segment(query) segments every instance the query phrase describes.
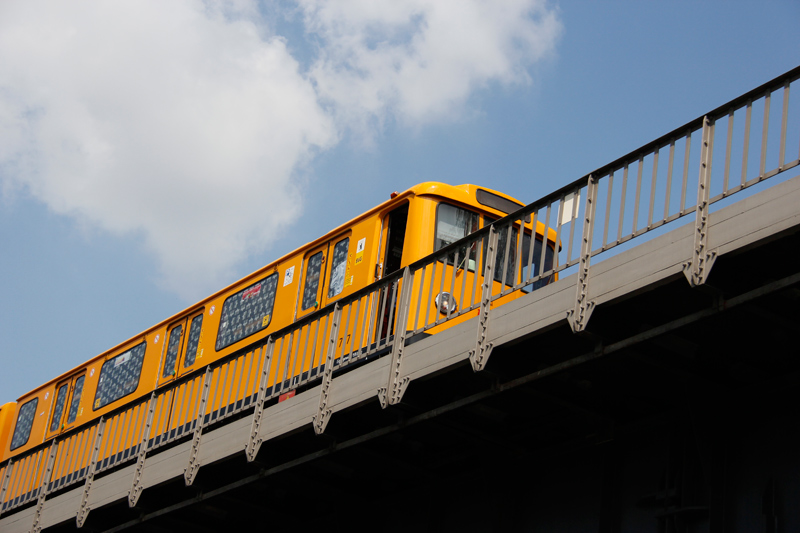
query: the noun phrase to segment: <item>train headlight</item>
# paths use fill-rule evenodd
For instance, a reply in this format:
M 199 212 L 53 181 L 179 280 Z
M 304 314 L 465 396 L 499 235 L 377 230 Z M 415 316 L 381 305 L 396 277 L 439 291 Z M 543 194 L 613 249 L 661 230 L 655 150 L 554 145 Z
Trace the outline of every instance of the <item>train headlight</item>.
M 436 306 L 438 310 L 441 314 L 446 314 L 454 312 L 457 310 L 458 306 L 456 299 L 448 292 L 442 292 L 436 296 L 435 301 Z

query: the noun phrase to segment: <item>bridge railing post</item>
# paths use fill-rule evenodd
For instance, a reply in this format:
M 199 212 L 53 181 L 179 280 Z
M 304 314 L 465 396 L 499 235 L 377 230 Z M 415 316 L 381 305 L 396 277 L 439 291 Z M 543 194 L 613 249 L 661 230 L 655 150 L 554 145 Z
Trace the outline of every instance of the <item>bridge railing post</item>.
M 594 302 L 589 300 L 588 292 L 589 284 L 589 271 L 592 248 L 592 238 L 594 231 L 594 223 L 598 182 L 591 174 L 587 184 L 586 205 L 584 211 L 584 217 L 581 240 L 581 246 L 576 295 L 575 307 L 567 316 L 572 331 L 576 333 L 584 330 L 594 307 Z
M 684 265 L 684 272 L 691 286 L 695 287 L 704 284 L 716 258 L 716 251 L 708 251 L 709 210 L 711 170 L 713 150 L 714 130 L 715 123 L 707 115 L 703 120 L 703 125 L 701 145 L 700 167 L 698 181 L 697 202 L 692 255 L 691 262 Z

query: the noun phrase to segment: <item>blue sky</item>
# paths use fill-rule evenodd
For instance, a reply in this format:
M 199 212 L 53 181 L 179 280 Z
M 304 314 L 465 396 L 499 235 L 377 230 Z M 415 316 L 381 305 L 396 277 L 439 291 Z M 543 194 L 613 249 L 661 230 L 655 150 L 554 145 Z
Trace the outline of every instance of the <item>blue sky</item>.
M 755 2 L 537 1 L 291 1 L 254 3 L 176 2 L 85 3 L 7 2 L 0 4 L 0 323 L 0 402 L 8 401 L 186 307 L 198 299 L 385 200 L 389 194 L 426 180 L 487 185 L 528 203 L 782 73 L 800 64 L 800 3 L 793 0 Z

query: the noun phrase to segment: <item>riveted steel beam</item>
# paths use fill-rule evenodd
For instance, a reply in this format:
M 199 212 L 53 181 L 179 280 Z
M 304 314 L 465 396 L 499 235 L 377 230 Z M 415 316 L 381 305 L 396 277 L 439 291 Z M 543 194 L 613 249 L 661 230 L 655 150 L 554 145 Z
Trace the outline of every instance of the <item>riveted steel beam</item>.
M 385 408 L 389 405 L 395 405 L 400 402 L 410 380 L 408 376 L 402 376 L 402 361 L 407 333 L 408 316 L 414 277 L 409 268 L 405 267 L 399 288 L 402 292 L 399 299 L 396 324 L 387 386 L 378 389 L 378 394 L 381 407 Z
M 474 371 L 478 372 L 484 368 L 492 351 L 493 343 L 488 342 L 489 314 L 491 303 L 491 296 L 499 237 L 498 233 L 494 225 L 490 225 L 488 242 L 484 241 L 487 249 L 483 279 L 481 286 L 481 298 L 477 336 L 475 349 L 469 352 L 469 359 Z
M 321 383 L 320 397 L 317 414 L 313 418 L 312 424 L 316 435 L 319 435 L 323 433 L 327 425 L 332 411 L 328 408 L 329 396 L 332 383 L 332 376 L 339 328 L 341 320 L 341 306 L 336 302 L 332 316 L 331 327 L 328 340 L 325 368 Z
M 138 453 L 137 464 L 133 476 L 132 485 L 128 497 L 129 507 L 134 507 L 137 503 L 143 489 L 141 482 L 142 473 L 144 468 L 150 433 L 154 416 L 156 401 L 156 393 L 153 392 L 148 403 L 148 411 L 145 425 L 143 429 L 142 438 L 138 446 Z
M 592 247 L 592 237 L 594 229 L 594 220 L 598 183 L 591 174 L 588 179 L 584 222 L 581 245 L 581 253 L 578 274 L 575 308 L 567 313 L 567 320 L 573 332 L 577 333 L 584 330 L 595 305 L 595 301 L 590 301 L 588 297 L 589 271 Z
M 98 426 L 97 432 L 95 436 L 91 459 L 85 483 L 80 507 L 77 513 L 76 518 L 77 527 L 81 528 L 84 524 L 90 510 L 90 506 L 88 504 L 88 500 L 96 469 L 98 456 L 106 421 L 104 417 L 101 417 Z
M 705 283 L 718 253 L 708 249 L 709 210 L 711 169 L 713 150 L 714 129 L 715 123 L 706 116 L 703 121 L 703 125 L 700 168 L 698 183 L 698 192 L 692 257 L 691 261 L 683 265 L 683 271 L 692 287 L 696 287 Z
M 192 485 L 200 466 L 198 459 L 198 455 L 204 422 L 205 410 L 210 388 L 211 380 L 213 372 L 210 366 L 207 366 L 205 374 L 202 393 L 199 403 L 195 424 L 192 445 L 190 451 L 188 464 L 184 472 L 184 477 L 186 486 Z
M 40 520 L 46 497 L 49 491 L 49 486 L 51 479 L 54 462 L 58 446 L 55 438 L 51 445 L 47 462 L 46 470 L 43 474 L 42 479 L 38 493 L 37 504 L 34 516 L 33 524 L 31 530 L 33 533 L 37 533 L 41 531 L 41 527 Z
M 270 335 L 266 344 L 263 348 L 263 362 L 258 394 L 255 406 L 251 428 L 250 436 L 246 445 L 246 457 L 248 462 L 252 462 L 258 454 L 262 440 L 258 437 L 263 416 L 264 403 L 266 399 L 266 394 L 268 382 L 271 360 L 274 348 L 274 341 Z

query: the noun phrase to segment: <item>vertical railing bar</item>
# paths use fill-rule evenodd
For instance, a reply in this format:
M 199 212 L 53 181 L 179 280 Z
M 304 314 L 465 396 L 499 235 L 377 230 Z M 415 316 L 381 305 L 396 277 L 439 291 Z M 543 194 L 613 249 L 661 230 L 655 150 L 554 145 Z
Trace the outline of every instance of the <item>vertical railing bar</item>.
M 30 459 L 31 455 L 29 455 L 24 457 L 17 462 L 17 466 L 12 473 L 12 477 L 9 486 L 9 504 L 18 494 L 20 485 Z
M 427 301 L 424 325 L 422 326 L 425 327 L 429 324 L 429 315 L 431 306 L 431 302 L 434 298 L 433 293 L 434 290 L 433 286 L 435 281 L 435 276 L 438 264 L 438 260 L 434 259 L 432 263 L 432 268 Z M 426 280 L 422 280 L 423 282 Z M 438 313 L 438 309 L 436 312 Z
M 528 273 L 524 281 L 527 283 L 534 277 L 533 259 L 535 247 L 538 237 L 537 229 L 538 223 L 537 214 L 539 213 L 534 209 L 531 213 L 532 230 L 531 231 L 531 239 L 529 249 L 528 257 L 526 261 Z M 543 244 L 546 240 L 543 235 Z
M 500 287 L 500 296 L 502 296 L 506 289 L 506 278 L 508 270 L 510 255 L 510 246 L 512 238 L 513 232 L 513 224 L 509 223 L 507 227 L 506 234 L 506 244 L 504 252 L 504 261 L 502 270 L 501 274 Z
M 333 313 L 329 312 L 324 316 L 325 322 L 323 327 L 321 318 L 318 322 L 318 325 L 315 334 L 313 359 L 312 364 L 312 368 L 317 368 L 318 370 L 316 378 L 320 376 L 321 368 L 324 363 L 325 355 L 325 346 L 326 342 L 324 337 L 324 333 L 327 329 Z M 316 350 L 318 338 L 321 342 L 321 348 L 319 352 Z M 322 331 L 323 337 L 319 338 L 319 331 Z
M 380 343 L 383 330 L 383 319 L 386 307 L 386 301 L 388 297 L 388 285 L 386 285 L 384 280 L 384 286 L 377 288 L 377 294 L 380 310 L 378 313 L 376 321 L 376 338 L 375 342 L 376 350 L 380 348 Z
M 671 202 L 671 186 L 673 179 L 674 162 L 675 140 L 674 138 L 670 140 L 670 149 L 669 154 L 667 175 L 666 190 L 664 212 L 662 221 L 666 221 L 669 215 L 669 209 Z
M 90 427 L 80 433 L 80 439 L 77 441 L 76 446 L 73 451 L 73 457 L 68 468 L 68 471 L 66 475 L 70 475 L 74 473 L 76 475 L 70 481 L 71 483 L 77 481 L 81 476 L 78 474 L 83 467 L 87 452 L 84 448 L 84 443 L 85 441 L 88 449 L 88 442 L 87 437 L 89 437 L 93 431 L 93 427 Z
M 458 302 L 461 302 L 461 307 L 459 312 L 462 312 L 470 307 L 465 304 L 464 296 L 466 292 L 467 280 L 468 275 L 469 271 L 469 264 L 471 251 L 472 247 L 476 241 L 473 240 L 473 244 L 469 244 L 465 249 L 465 265 L 461 282 L 461 290 Z M 411 298 L 413 298 L 413 292 L 410 296 L 409 302 L 411 302 Z M 412 331 L 416 328 L 415 324 Z
M 627 182 L 629 167 L 629 163 L 625 163 L 624 167 L 623 176 L 620 205 L 620 209 L 618 225 L 618 231 L 617 235 L 616 244 L 619 244 L 622 237 L 623 224 L 625 212 L 625 207 L 627 188 Z M 556 247 L 558 247 L 558 241 L 556 241 Z
M 441 295 L 444 289 L 444 283 L 446 275 L 448 262 L 448 257 L 445 256 L 443 259 L 443 264 L 441 272 L 441 278 L 437 295 Z M 434 304 L 436 307 L 436 312 L 435 316 L 436 318 L 434 322 L 436 324 L 440 322 L 440 310 L 439 305 L 436 305 L 434 297 Z M 453 265 L 454 270 L 456 265 Z M 393 306 L 392 311 L 395 310 Z M 391 317 L 390 322 L 391 324 Z
M 225 414 L 229 405 L 233 390 L 233 383 L 237 365 L 237 359 L 229 361 L 225 364 L 225 375 L 223 381 L 223 388 L 220 395 L 220 404 L 217 408 L 222 412 L 221 416 Z M 225 394 L 226 388 L 228 393 L 227 399 L 225 399 Z M 230 374 L 230 384 L 227 382 Z
M 237 370 L 238 375 L 238 380 L 236 384 L 235 392 L 233 398 L 233 411 L 236 412 L 236 405 L 239 400 L 239 394 L 241 390 L 241 385 L 245 378 L 245 369 L 248 355 L 253 352 L 247 352 L 245 355 L 238 358 L 240 362 L 239 366 Z M 234 373 L 234 381 L 236 375 Z
M 172 411 L 168 416 L 168 421 L 166 431 L 168 434 L 174 427 L 177 436 L 178 428 L 184 425 L 186 420 L 185 416 L 189 410 L 189 405 L 191 401 L 193 385 L 196 377 L 172 389 L 175 401 L 171 402 L 171 407 L 166 411 Z
M 216 373 L 216 381 L 214 387 L 214 393 L 210 403 L 210 409 L 208 410 L 209 416 L 209 423 L 213 419 L 213 415 L 216 411 L 215 402 L 218 396 L 221 404 L 221 400 L 222 392 L 219 388 L 219 383 L 221 378 L 222 372 L 222 366 L 221 366 L 211 370 L 213 380 L 213 373 Z M 200 396 L 202 396 L 203 386 L 202 384 L 200 387 Z M 200 413 L 200 415 L 204 420 L 205 413 Z M 198 419 L 195 417 L 195 421 Z M 208 403 L 208 400 L 205 401 Z
M 343 359 L 346 349 L 347 344 L 348 330 L 350 322 L 350 317 L 352 309 L 352 303 L 347 304 L 347 314 L 344 323 L 344 328 L 342 334 L 342 343 L 340 353 L 340 365 L 343 364 Z
M 292 383 L 296 375 L 298 356 L 302 339 L 302 326 L 296 330 L 297 334 L 297 340 L 293 347 L 293 351 L 290 356 L 291 360 L 291 369 L 288 373 L 288 375 L 290 390 L 292 387 Z
M 30 492 L 29 488 L 31 484 L 31 480 L 35 473 L 37 465 L 38 467 L 39 456 L 41 452 L 33 453 L 27 462 L 25 476 L 18 490 L 18 496 L 23 502 L 27 500 L 26 495 Z
M 483 239 L 476 239 L 475 242 L 476 251 L 475 268 L 473 276 L 473 284 L 471 292 L 470 301 L 470 308 L 475 304 L 476 298 L 476 294 L 478 285 L 478 281 L 480 269 L 480 262 L 482 253 L 483 243 Z M 424 277 L 422 278 L 420 287 L 421 291 L 424 283 Z
M 285 352 L 285 356 L 283 362 L 283 377 L 281 381 L 281 392 L 283 392 L 284 383 L 286 382 L 289 372 L 289 366 L 291 362 L 292 353 L 295 346 L 295 341 L 294 337 L 297 330 L 294 330 L 289 333 L 289 343 Z
M 369 292 L 359 298 L 359 312 L 358 316 L 360 336 L 358 342 L 359 357 L 366 354 L 369 350 L 369 343 L 367 333 L 368 323 L 368 319 L 370 312 L 369 299 Z M 314 348 L 316 351 L 316 345 L 317 333 L 319 330 L 319 322 L 315 330 L 314 341 Z M 363 309 L 361 309 L 361 302 L 363 299 Z M 367 339 L 367 343 L 365 346 L 365 337 Z
M 311 331 L 314 324 L 318 323 L 319 318 L 312 323 L 308 323 L 306 326 L 306 337 L 305 339 L 301 363 L 300 366 L 299 381 L 301 381 L 305 366 L 306 366 L 306 361 L 307 355 L 309 351 L 309 341 L 311 338 Z M 309 374 L 311 367 L 311 363 L 309 363 Z M 311 350 L 313 354 L 313 346 Z
M 605 249 L 605 247 L 608 243 L 608 232 L 610 220 L 610 213 L 612 202 L 613 188 L 614 170 L 611 170 L 608 176 L 608 189 L 606 201 L 606 209 L 602 243 L 601 249 Z M 545 244 L 545 240 L 543 238 L 543 245 Z
M 451 284 L 450 288 L 449 293 L 454 300 L 455 298 L 454 294 L 455 286 L 455 280 L 458 275 L 459 264 L 460 266 L 459 257 L 459 252 L 460 251 L 456 250 L 454 256 L 454 263 L 453 274 L 451 277 Z M 448 305 L 448 309 L 445 315 L 445 321 L 450 319 L 452 308 Z M 468 256 L 468 252 L 465 252 L 465 256 L 469 257 Z M 468 268 L 468 264 L 464 265 Z
M 544 268 L 545 264 L 546 250 L 549 240 L 551 210 L 552 202 L 547 204 L 545 222 L 543 236 L 543 244 L 540 257 L 540 274 L 544 276 Z M 554 258 L 554 263 L 550 269 L 554 271 L 556 267 L 555 261 L 557 260 L 558 248 L 558 240 L 555 241 Z
M 686 141 L 684 155 L 684 164 L 682 180 L 681 199 L 679 214 L 682 216 L 685 213 L 686 207 L 685 203 L 688 184 L 687 184 L 689 172 L 689 165 L 691 146 L 691 141 L 692 131 L 689 131 L 686 136 Z
M 752 112 L 752 100 L 748 100 L 746 108 L 746 113 L 744 137 L 743 152 L 742 174 L 741 177 L 741 187 L 745 187 L 747 176 L 749 152 L 750 131 Z
M 634 236 L 638 228 L 639 203 L 640 203 L 641 188 L 643 171 L 643 160 L 644 156 L 640 155 L 637 167 L 637 175 L 634 210 L 632 232 L 630 233 Z
M 59 442 L 58 448 L 56 454 L 57 459 L 54 468 L 54 475 L 57 476 L 66 469 L 66 464 L 70 451 L 70 445 L 77 436 L 77 434 L 73 434 L 68 438 Z M 56 481 L 61 478 L 60 477 L 56 477 Z
M 399 277 L 391 285 L 391 299 L 389 313 L 389 319 L 387 325 L 386 337 L 386 341 L 385 346 L 388 346 L 391 334 L 391 330 L 394 323 L 395 313 L 394 313 L 397 306 L 399 287 Z
M 571 256 L 574 240 L 574 231 L 578 214 L 581 194 L 580 196 L 581 186 L 573 193 L 573 200 L 571 208 L 570 228 L 569 243 L 567 247 L 567 258 L 566 263 L 569 264 L 572 260 Z
M 734 121 L 734 109 L 731 109 L 728 115 L 727 134 L 725 156 L 725 162 L 723 178 L 723 198 L 729 189 L 729 181 L 730 167 L 732 156 L 731 149 L 732 151 L 732 141 Z
M 518 283 L 517 278 L 521 282 L 523 277 L 522 275 L 523 265 L 522 250 L 526 231 L 525 220 L 526 216 L 524 215 L 519 218 L 520 226 L 517 238 L 517 251 L 515 255 L 515 263 L 519 262 L 519 272 L 517 272 L 516 264 L 513 267 L 514 271 L 514 275 L 512 279 L 512 286 L 510 290 Z M 534 244 L 532 240 L 530 244 Z
M 235 379 L 236 375 L 239 370 L 240 357 L 228 362 L 227 368 L 233 367 L 230 371 L 230 383 L 228 391 L 228 397 L 224 406 L 223 405 L 225 415 L 231 404 L 231 399 L 233 396 Z M 226 384 L 227 382 L 227 373 L 226 375 Z
M 426 264 L 422 267 L 422 272 L 420 280 L 420 284 L 417 301 L 417 305 L 415 313 L 414 327 L 414 331 L 416 331 L 418 327 L 418 321 L 420 313 L 422 298 L 423 291 L 425 284 L 425 278 L 426 270 L 428 265 Z
M 0 486 L 0 515 L 2 515 L 6 492 L 11 481 L 11 477 L 14 472 L 13 466 L 16 464 L 12 457 L 6 465 L 6 468 L 3 474 L 3 480 Z
M 368 294 L 369 310 L 369 318 L 367 340 L 367 353 L 370 353 L 370 347 L 372 344 L 373 335 L 376 323 L 378 310 L 379 290 L 377 288 Z M 324 338 L 325 333 L 324 332 L 328 330 L 328 323 L 330 319 L 326 316 L 326 322 L 325 327 L 322 331 L 323 335 L 319 361 L 320 366 L 322 364 L 322 360 L 326 355 L 326 348 Z
M 316 349 L 318 334 L 323 317 L 319 317 L 315 322 L 315 326 L 313 340 L 311 346 L 311 350 L 309 364 L 309 380 L 311 375 L 311 371 L 315 368 L 315 359 Z M 327 322 L 327 314 L 324 318 L 325 318 Z M 363 337 L 363 331 L 362 334 Z
M 771 90 L 768 90 L 765 95 L 764 108 L 764 115 L 762 135 L 761 154 L 759 172 L 759 179 L 763 179 L 765 174 L 768 133 L 769 119 L 771 96 Z
M 251 383 L 250 379 L 255 362 L 258 358 L 257 353 L 263 350 L 263 344 L 261 347 L 255 348 L 250 352 L 250 364 L 248 365 L 247 374 L 245 380 L 245 388 L 243 392 L 242 399 L 242 406 L 244 409 L 245 403 L 245 399 L 250 397 L 251 395 L 249 392 Z
M 134 408 L 129 409 L 124 412 L 125 416 L 123 426 L 120 432 L 120 448 L 116 453 L 123 453 L 127 448 L 128 441 L 128 437 L 130 433 L 133 420 L 133 413 L 137 406 L 132 407 Z
M 659 153 L 662 147 L 657 147 L 654 152 L 651 182 L 651 189 L 649 211 L 648 215 L 647 230 L 651 228 L 653 222 L 654 204 L 656 191 L 657 175 L 659 157 Z
M 561 242 L 561 235 L 563 214 L 565 195 L 562 195 L 559 201 L 559 205 L 557 213 L 556 238 L 556 242 L 559 243 Z M 497 265 L 495 263 L 495 270 Z M 556 249 L 556 255 L 558 252 Z M 491 296 L 491 291 L 489 293 Z
M 785 163 L 785 154 L 787 135 L 788 122 L 789 100 L 790 82 L 787 80 L 784 85 L 783 104 L 782 109 L 781 132 L 778 168 L 781 172 Z
M 102 457 L 103 460 L 108 459 L 110 464 L 110 459 L 112 456 L 116 447 L 116 441 L 119 435 L 120 431 L 120 415 L 118 414 L 112 418 L 112 424 L 113 430 L 109 433 L 109 437 L 106 442 L 106 447 L 104 451 L 104 455 Z

